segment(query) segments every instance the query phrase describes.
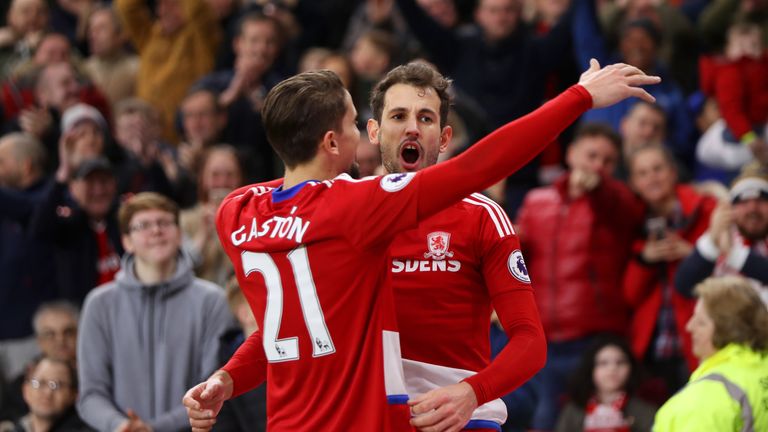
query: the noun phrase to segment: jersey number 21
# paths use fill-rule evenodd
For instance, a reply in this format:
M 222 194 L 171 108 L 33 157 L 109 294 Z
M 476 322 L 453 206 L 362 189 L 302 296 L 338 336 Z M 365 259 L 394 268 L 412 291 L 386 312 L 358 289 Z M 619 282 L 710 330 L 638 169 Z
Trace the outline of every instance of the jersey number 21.
M 267 301 L 263 329 L 263 345 L 268 361 L 273 362 L 299 360 L 298 337 L 292 337 L 281 339 L 277 339 L 283 312 L 283 295 L 282 278 L 277 266 L 269 254 L 244 251 L 242 255 L 242 261 L 245 277 L 255 271 L 262 274 L 267 288 Z M 302 245 L 288 253 L 287 257 L 291 265 L 298 292 L 303 315 L 313 344 L 313 357 L 317 357 L 335 353 L 335 348 L 325 322 L 322 310 L 318 300 L 316 289 L 313 279 L 305 246 Z

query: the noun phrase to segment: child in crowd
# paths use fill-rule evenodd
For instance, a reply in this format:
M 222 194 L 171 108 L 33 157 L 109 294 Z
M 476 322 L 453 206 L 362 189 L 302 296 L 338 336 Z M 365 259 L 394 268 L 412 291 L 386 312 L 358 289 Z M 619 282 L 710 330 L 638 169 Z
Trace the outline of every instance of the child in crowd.
M 572 378 L 570 395 L 571 399 L 562 412 L 556 427 L 556 432 L 647 432 L 651 430 L 656 408 L 632 395 L 638 380 L 638 367 L 625 339 L 613 336 L 605 336 L 598 339 L 585 354 L 579 367 Z
M 728 30 L 726 44 L 722 58 L 702 62 L 702 86 L 705 93 L 713 93 L 727 126 L 727 130 L 724 137 L 727 141 L 739 142 L 750 147 L 756 158 L 764 163 L 768 160 L 765 131 L 768 126 L 768 55 L 762 43 L 762 29 L 756 24 L 742 21 L 734 23 Z

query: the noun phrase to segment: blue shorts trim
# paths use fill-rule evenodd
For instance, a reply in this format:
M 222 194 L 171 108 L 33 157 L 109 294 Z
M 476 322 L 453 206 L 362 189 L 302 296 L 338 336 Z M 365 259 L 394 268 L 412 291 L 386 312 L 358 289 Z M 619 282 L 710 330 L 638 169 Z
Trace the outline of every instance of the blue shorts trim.
M 495 430 L 501 432 L 501 427 L 498 423 L 488 420 L 471 420 L 464 426 L 463 430 L 482 429 Z
M 404 395 L 389 395 L 387 396 L 387 400 L 388 404 L 393 405 L 404 405 L 408 403 L 409 398 L 407 394 L 402 394 Z

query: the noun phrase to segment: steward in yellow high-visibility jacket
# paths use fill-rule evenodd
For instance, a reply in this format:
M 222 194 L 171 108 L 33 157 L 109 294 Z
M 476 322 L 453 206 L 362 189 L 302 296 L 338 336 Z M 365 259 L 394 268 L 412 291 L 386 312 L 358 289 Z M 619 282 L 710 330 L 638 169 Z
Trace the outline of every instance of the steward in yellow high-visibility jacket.
M 653 432 L 768 432 L 768 353 L 755 351 L 745 345 L 732 343 L 727 345 L 705 360 L 701 364 L 693 373 L 688 384 L 664 404 L 657 413 L 653 428 Z

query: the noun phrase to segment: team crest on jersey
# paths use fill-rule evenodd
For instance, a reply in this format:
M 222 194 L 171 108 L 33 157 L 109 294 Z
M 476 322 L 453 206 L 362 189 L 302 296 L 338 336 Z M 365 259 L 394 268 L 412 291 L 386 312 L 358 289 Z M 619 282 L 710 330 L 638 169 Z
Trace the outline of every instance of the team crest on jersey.
M 404 188 L 412 180 L 416 173 L 396 173 L 386 175 L 381 178 L 380 185 L 385 191 L 390 192 L 395 192 L 400 190 Z
M 444 260 L 442 259 L 453 257 L 454 253 L 448 250 L 449 247 L 451 234 L 446 232 L 433 232 L 427 235 L 427 240 L 428 252 L 424 254 L 424 258 L 431 258 L 435 260 Z
M 519 250 L 514 250 L 510 255 L 507 262 L 508 268 L 513 277 L 522 282 L 526 283 L 530 283 L 530 277 L 526 266 L 524 260 L 522 252 Z

